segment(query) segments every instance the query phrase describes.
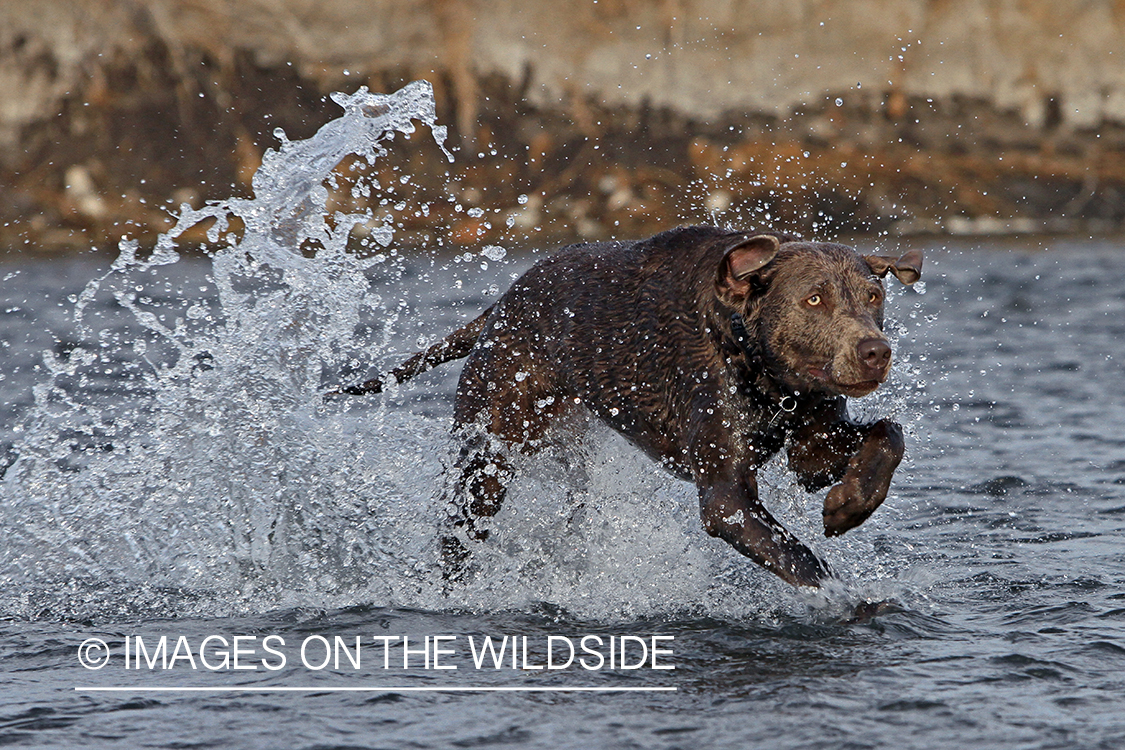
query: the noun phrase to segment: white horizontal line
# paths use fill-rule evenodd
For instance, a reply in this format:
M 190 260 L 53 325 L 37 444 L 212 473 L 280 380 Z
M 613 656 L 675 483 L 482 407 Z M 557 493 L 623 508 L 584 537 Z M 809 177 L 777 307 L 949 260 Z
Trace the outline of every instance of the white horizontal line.
M 281 692 L 538 692 L 673 692 L 679 689 L 675 687 L 529 687 L 509 686 L 487 687 L 462 686 L 406 687 L 399 686 L 385 687 L 288 687 L 282 686 L 272 687 L 250 686 L 200 687 L 193 686 L 177 687 L 100 687 L 76 686 L 73 690 L 81 692 L 131 692 L 135 693 L 150 692 L 254 692 L 258 693 Z

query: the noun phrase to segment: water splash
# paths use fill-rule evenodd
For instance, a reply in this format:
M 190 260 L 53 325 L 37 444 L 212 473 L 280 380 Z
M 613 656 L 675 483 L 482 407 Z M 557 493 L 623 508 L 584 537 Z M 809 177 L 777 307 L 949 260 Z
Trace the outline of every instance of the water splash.
M 359 603 L 430 608 L 516 609 L 550 601 L 579 616 L 607 620 L 673 612 L 759 618 L 805 607 L 784 585 L 700 530 L 694 487 L 676 481 L 602 425 L 584 424 L 585 440 L 549 451 L 523 466 L 491 540 L 474 557 L 476 580 L 452 593 L 444 591 L 435 561 L 440 488 L 453 453 L 446 412 L 432 419 L 402 406 L 393 392 L 374 402 L 324 403 L 321 393 L 344 370 L 388 356 L 410 308 L 403 284 L 420 275 L 394 247 L 394 226 L 370 210 L 332 211 L 333 197 L 348 189 L 347 164 L 378 162 L 394 133 L 412 134 L 421 121 L 445 150 L 429 85 L 419 81 L 392 95 L 333 95 L 345 112 L 304 142 L 281 139 L 253 179 L 254 196 L 181 209 L 177 222 L 148 255 L 127 239 L 110 269 L 73 298 L 77 335 L 45 355 L 48 376 L 35 388 L 36 406 L 23 426 L 18 458 L 1 480 L 0 612 L 25 616 L 108 616 L 118 612 L 210 616 L 290 606 L 329 608 Z M 772 469 L 764 480 L 780 487 L 781 516 L 807 539 L 816 538 L 808 499 Z M 486 247 L 480 255 L 495 265 L 491 278 L 476 278 L 480 291 L 512 260 L 502 247 Z M 196 227 L 205 227 L 209 246 L 205 259 L 186 252 Z M 356 252 L 359 226 L 388 254 Z
M 252 590 L 333 592 L 368 580 L 373 562 L 388 557 L 379 545 L 380 525 L 392 520 L 368 512 L 384 495 L 418 495 L 417 473 L 394 472 L 400 466 L 436 476 L 441 465 L 396 454 L 396 446 L 412 445 L 433 426 L 323 417 L 322 386 L 358 348 L 370 349 L 354 335 L 361 322 L 381 321 L 389 329 L 393 316 L 364 273 L 383 259 L 350 252 L 355 227 L 373 223 L 373 211 L 331 212 L 327 207 L 342 161 L 359 158 L 374 166 L 392 133 L 412 134 L 417 120 L 430 127 L 440 147 L 444 139 L 428 82 L 416 82 L 393 94 L 333 95 L 345 113 L 302 142 L 281 138 L 281 148 L 267 152 L 253 182 L 254 198 L 233 198 L 194 209 L 184 206 L 175 225 L 145 258 L 134 241 L 122 240 L 118 259 L 74 300 L 78 339 L 45 356 L 49 377 L 35 388 L 36 405 L 25 426 L 18 459 L 4 476 L 3 524 L 8 536 L 2 571 L 6 582 L 75 578 L 252 595 Z M 213 250 L 202 274 L 198 260 L 180 258 L 190 229 L 203 225 Z M 398 549 L 396 568 L 417 567 L 416 550 Z M 381 458 L 377 474 L 360 460 L 377 443 Z M 412 440 L 395 437 L 405 428 Z

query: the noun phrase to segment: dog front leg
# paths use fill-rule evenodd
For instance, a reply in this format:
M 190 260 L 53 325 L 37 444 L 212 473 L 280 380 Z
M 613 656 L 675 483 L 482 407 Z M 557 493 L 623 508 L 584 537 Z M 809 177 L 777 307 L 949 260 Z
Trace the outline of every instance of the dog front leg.
M 741 479 L 725 478 L 700 489 L 701 515 L 704 528 L 711 535 L 724 540 L 741 553 L 792 585 L 819 587 L 821 581 L 831 575 L 826 565 L 808 548 L 772 517 L 758 499 L 756 475 L 748 470 Z
M 905 447 L 902 429 L 899 425 L 888 420 L 881 420 L 869 426 L 859 450 L 849 460 L 846 471 L 840 482 L 829 490 L 824 503 L 823 516 L 825 535 L 829 537 L 840 535 L 864 522 L 886 498 L 892 477 L 904 454 Z
M 848 419 L 843 398 L 825 402 L 809 413 L 791 437 L 788 450 L 789 464 L 803 487 L 809 491 L 817 491 L 837 482 L 828 493 L 824 504 L 823 517 L 826 536 L 838 536 L 864 522 L 886 498 L 892 477 L 904 454 L 904 442 L 901 426 L 888 420 L 881 420 L 872 424 L 855 424 Z

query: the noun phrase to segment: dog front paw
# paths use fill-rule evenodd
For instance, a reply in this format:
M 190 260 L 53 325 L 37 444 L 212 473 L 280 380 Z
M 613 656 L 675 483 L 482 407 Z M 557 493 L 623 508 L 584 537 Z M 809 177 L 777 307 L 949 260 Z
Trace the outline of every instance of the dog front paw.
M 846 480 L 830 488 L 824 502 L 823 514 L 824 532 L 826 537 L 838 536 L 861 524 L 871 515 L 882 501 L 871 498 L 865 498 L 857 482 Z

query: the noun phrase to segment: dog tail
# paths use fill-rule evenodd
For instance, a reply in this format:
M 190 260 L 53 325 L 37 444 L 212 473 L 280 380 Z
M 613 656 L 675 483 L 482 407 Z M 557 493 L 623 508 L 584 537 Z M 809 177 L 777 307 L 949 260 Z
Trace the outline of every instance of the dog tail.
M 494 306 L 489 308 L 474 320 L 424 351 L 416 354 L 401 365 L 386 373 L 360 384 L 339 389 L 335 394 L 360 395 L 382 392 L 391 377 L 397 385 L 402 383 L 445 362 L 467 356 L 478 339 Z

